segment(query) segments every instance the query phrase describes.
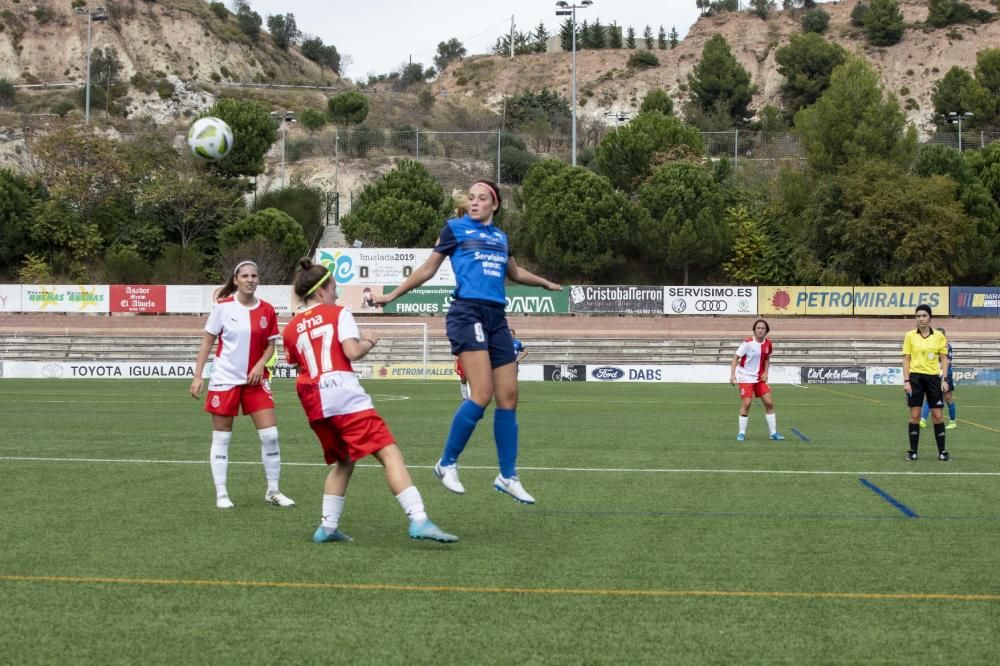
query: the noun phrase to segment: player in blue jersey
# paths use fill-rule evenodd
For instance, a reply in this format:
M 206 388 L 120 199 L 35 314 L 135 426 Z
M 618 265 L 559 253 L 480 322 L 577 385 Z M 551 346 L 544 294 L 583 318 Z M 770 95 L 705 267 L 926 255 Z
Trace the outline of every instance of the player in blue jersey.
M 510 331 L 513 341 L 514 349 L 516 358 L 515 361 L 518 365 L 528 353 L 522 341 L 516 337 L 516 333 L 515 329 L 511 328 Z
M 493 216 L 500 207 L 501 199 L 497 186 L 488 180 L 479 180 L 469 188 L 468 213 L 447 221 L 429 258 L 389 294 L 375 297 L 376 305 L 384 305 L 426 282 L 434 276 L 446 257 L 450 258 L 456 281 L 453 299 L 446 318 L 446 328 L 453 354 L 458 356 L 471 388 L 471 397 L 461 403 L 454 416 L 441 459 L 435 464 L 434 473 L 448 490 L 460 494 L 465 492 L 457 472 L 457 461 L 489 403 L 495 398 L 494 432 L 500 472 L 494 481 L 494 488 L 523 503 L 533 504 L 535 500 L 524 488 L 517 473 L 518 431 L 516 412 L 518 396 L 516 355 L 512 335 L 506 320 L 505 279 L 558 292 L 561 286 L 521 268 L 511 255 L 506 234 L 493 224 Z
M 953 429 L 957 427 L 956 408 L 953 395 L 955 387 L 953 371 L 953 349 L 950 341 L 947 345 L 948 371 L 945 379 L 947 382 L 948 390 L 943 392 L 944 400 L 948 408 L 949 416 L 949 421 L 945 429 Z M 925 428 L 927 424 L 927 420 L 930 410 L 929 404 L 925 400 L 922 410 L 920 421 L 920 427 Z M 944 328 L 939 327 L 937 330 L 943 335 L 946 335 Z

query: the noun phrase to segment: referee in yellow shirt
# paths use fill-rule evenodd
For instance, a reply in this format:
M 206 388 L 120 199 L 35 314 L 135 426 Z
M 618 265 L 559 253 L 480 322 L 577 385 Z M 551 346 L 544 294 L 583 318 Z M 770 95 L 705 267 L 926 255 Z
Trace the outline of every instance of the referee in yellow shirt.
M 925 398 L 930 406 L 939 461 L 946 462 L 952 460 L 945 443 L 945 427 L 942 416 L 943 393 L 950 389 L 945 378 L 948 373 L 947 341 L 942 331 L 935 331 L 931 326 L 932 311 L 929 305 L 919 304 L 915 311 L 917 328 L 906 333 L 903 343 L 903 385 L 910 411 L 908 428 L 909 448 L 906 457 L 907 462 L 917 460 L 920 429 L 919 425 L 921 408 Z

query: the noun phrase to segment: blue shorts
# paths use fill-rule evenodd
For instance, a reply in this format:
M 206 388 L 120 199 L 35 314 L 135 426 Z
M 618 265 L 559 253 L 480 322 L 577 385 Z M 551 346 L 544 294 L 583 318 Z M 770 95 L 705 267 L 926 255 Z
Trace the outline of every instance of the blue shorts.
M 451 351 L 454 356 L 466 351 L 488 350 L 492 369 L 515 362 L 516 357 L 512 336 L 506 320 L 504 305 L 477 301 L 456 299 L 451 303 L 446 319 L 446 331 L 451 343 Z

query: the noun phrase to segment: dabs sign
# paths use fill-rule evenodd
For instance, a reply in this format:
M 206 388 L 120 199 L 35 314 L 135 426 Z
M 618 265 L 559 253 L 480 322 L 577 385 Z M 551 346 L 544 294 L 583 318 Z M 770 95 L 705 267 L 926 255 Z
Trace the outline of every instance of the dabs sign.
M 110 285 L 110 313 L 166 313 L 166 285 Z

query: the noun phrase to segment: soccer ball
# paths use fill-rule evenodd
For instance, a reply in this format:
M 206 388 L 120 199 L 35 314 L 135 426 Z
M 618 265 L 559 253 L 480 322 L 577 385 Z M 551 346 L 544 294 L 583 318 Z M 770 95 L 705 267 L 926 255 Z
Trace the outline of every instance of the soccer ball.
M 187 142 L 194 156 L 200 159 L 208 161 L 217 161 L 227 156 L 233 147 L 233 132 L 227 123 L 218 117 L 205 117 L 197 120 L 192 125 L 187 136 Z

